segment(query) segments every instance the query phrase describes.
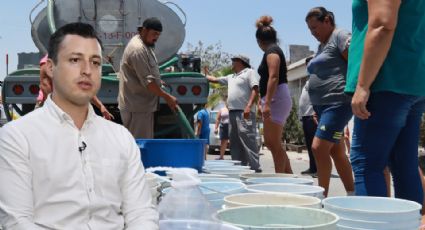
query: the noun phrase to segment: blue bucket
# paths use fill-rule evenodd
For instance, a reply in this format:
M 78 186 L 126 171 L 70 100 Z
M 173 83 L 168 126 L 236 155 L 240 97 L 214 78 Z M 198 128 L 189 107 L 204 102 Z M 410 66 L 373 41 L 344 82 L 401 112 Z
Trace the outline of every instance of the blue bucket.
M 179 168 L 184 167 L 193 168 L 201 172 L 204 161 L 204 155 L 206 140 L 204 139 L 138 139 L 136 140 L 141 152 L 141 159 L 145 168 L 156 167 L 172 167 Z

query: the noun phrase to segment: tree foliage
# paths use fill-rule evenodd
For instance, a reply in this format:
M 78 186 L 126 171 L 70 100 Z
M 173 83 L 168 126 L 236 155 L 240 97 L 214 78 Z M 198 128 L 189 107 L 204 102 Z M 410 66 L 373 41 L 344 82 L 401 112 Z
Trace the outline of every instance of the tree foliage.
M 205 45 L 202 41 L 197 41 L 199 42 L 195 45 L 188 43 L 187 48 L 187 53 L 193 54 L 201 58 L 201 66 L 208 66 L 210 72 L 214 72 L 231 65 L 231 59 L 230 61 L 231 55 L 228 53 L 223 51 L 222 48 L 221 41 L 214 44 L 209 45 Z
M 232 73 L 231 64 L 231 56 L 229 53 L 222 51 L 221 41 L 211 45 L 205 45 L 201 40 L 195 45 L 188 43 L 186 52 L 201 57 L 201 67 L 207 66 L 211 74 L 216 77 L 225 76 Z M 212 108 L 227 98 L 227 86 L 216 84 L 210 84 L 211 89 L 212 91 L 209 96 L 208 101 L 208 107 Z
M 283 139 L 284 140 L 288 143 L 299 144 L 303 144 L 304 142 L 304 136 L 300 120 L 297 115 L 298 107 L 297 101 L 292 97 L 292 106 L 289 117 L 288 118 L 285 125 Z

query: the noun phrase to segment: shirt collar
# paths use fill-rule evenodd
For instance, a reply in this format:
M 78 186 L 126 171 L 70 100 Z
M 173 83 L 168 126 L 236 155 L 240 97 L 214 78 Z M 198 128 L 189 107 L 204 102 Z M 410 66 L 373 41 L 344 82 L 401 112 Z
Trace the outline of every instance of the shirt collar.
M 248 70 L 251 69 L 247 67 L 245 68 L 238 73 L 234 74 L 235 78 L 236 77 L 244 73 Z
M 51 93 L 47 98 L 45 102 L 43 107 L 47 109 L 50 113 L 62 123 L 63 122 L 69 121 L 73 122 L 73 121 L 70 115 L 63 111 L 51 98 Z M 93 108 L 91 104 L 89 104 L 88 109 L 88 114 L 85 122 L 83 123 L 91 123 L 95 119 L 97 115 L 95 113 Z

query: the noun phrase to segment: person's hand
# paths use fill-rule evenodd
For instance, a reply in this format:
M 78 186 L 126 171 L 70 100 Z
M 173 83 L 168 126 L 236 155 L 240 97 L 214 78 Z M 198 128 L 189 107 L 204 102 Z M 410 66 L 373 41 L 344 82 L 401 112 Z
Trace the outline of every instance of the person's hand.
M 102 106 L 100 110 L 100 111 L 102 115 L 105 119 L 110 120 L 115 119 L 113 115 L 107 110 L 105 106 Z
M 264 120 L 271 119 L 271 111 L 270 104 L 266 103 L 265 103 L 262 111 L 262 115 Z
M 218 133 L 218 129 L 215 129 L 214 132 L 216 135 Z
M 351 107 L 352 105 L 352 111 L 354 115 L 363 120 L 368 119 L 371 115 L 369 111 L 368 111 L 366 107 L 370 94 L 370 90 L 366 88 L 358 86 L 357 86 L 353 97 L 352 100 Z
M 208 66 L 204 66 L 203 69 L 204 75 L 209 75 L 209 67 Z
M 177 99 L 177 98 L 169 94 L 165 94 L 167 95 L 163 98 L 167 101 L 166 102 L 172 111 L 176 111 L 177 109 L 178 104 Z
M 245 107 L 243 114 L 244 119 L 246 119 L 246 120 L 250 118 L 250 111 L 251 113 L 250 107 L 246 106 L 248 107 Z

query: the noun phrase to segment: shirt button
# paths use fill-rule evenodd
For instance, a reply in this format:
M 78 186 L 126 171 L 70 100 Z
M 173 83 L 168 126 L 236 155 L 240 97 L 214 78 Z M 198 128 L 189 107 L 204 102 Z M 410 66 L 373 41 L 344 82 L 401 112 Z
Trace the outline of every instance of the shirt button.
M 92 192 L 92 188 L 89 188 L 89 192 L 91 193 Z

